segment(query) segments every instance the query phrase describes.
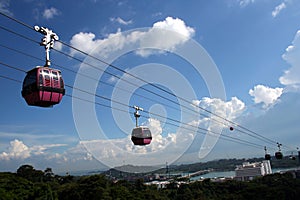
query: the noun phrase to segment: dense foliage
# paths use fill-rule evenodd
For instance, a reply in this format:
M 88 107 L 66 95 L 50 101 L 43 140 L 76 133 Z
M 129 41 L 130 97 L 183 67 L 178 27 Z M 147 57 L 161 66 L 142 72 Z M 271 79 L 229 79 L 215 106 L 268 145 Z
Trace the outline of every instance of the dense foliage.
M 138 179 L 133 182 L 129 182 L 121 180 L 116 182 L 107 179 L 105 175 L 96 175 L 76 177 L 70 176 L 58 176 L 53 174 L 51 168 L 47 168 L 45 171 L 35 170 L 31 165 L 23 165 L 17 171 L 17 173 L 0 173 L 0 199 L 67 199 L 79 199 L 121 199 L 178 199 L 182 200 L 187 199 L 270 199 L 300 199 L 300 180 L 292 177 L 290 173 L 284 174 L 276 174 L 258 178 L 252 181 L 248 182 L 229 181 L 223 182 L 213 182 L 208 179 L 200 182 L 181 184 L 179 187 L 174 180 L 165 189 L 159 189 L 155 186 L 145 186 L 142 179 Z

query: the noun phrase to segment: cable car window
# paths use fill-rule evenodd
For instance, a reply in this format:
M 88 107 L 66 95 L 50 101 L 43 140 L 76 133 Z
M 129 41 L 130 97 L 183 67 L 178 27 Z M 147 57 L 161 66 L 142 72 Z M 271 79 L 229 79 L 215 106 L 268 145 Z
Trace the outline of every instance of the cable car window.
M 51 82 L 50 75 L 48 70 L 43 70 L 43 73 L 45 81 L 44 86 L 49 87 L 51 87 Z
M 58 77 L 57 72 L 53 71 L 52 70 L 52 75 L 54 80 L 58 80 Z
M 30 71 L 32 72 L 27 73 L 23 86 L 25 87 L 30 85 L 36 83 L 36 72 L 34 71 Z
M 133 135 L 136 136 L 136 137 L 141 135 L 141 129 L 139 128 L 133 130 Z
M 51 84 L 53 84 L 52 87 L 57 88 L 61 87 L 59 85 L 58 77 L 59 79 L 57 71 L 53 71 L 51 72 L 52 74 L 53 83 Z
M 50 81 L 49 71 L 47 70 L 43 70 L 44 75 L 45 79 L 49 79 Z
M 39 78 L 39 85 L 42 86 L 43 84 L 43 77 L 40 73 Z
M 48 70 L 43 70 L 45 79 L 50 79 L 49 72 Z
M 150 137 L 151 133 L 149 129 L 144 129 L 143 131 L 145 136 Z

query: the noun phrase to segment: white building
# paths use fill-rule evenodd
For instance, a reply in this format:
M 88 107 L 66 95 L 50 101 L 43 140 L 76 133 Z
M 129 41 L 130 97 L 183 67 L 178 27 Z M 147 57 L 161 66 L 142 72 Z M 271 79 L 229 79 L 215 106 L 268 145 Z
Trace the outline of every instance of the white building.
M 265 160 L 261 162 L 252 163 L 246 162 L 241 165 L 237 166 L 235 170 L 236 175 L 235 179 L 243 181 L 252 180 L 254 177 L 267 175 L 268 174 L 272 174 L 272 170 L 271 168 L 270 161 L 269 160 Z

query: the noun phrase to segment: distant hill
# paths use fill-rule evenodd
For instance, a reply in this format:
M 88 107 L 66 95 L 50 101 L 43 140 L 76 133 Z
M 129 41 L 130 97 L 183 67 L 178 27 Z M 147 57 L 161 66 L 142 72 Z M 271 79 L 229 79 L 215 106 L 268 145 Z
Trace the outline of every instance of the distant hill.
M 114 168 L 115 170 L 120 171 L 132 173 L 138 173 L 151 172 L 157 169 L 157 167 L 151 166 L 142 166 L 126 165 L 122 165 L 124 166 L 119 166 Z
M 212 169 L 215 171 L 231 171 L 235 170 L 236 166 L 240 165 L 244 162 L 259 162 L 265 159 L 261 157 L 262 158 L 240 159 L 223 159 L 206 162 L 201 162 L 189 164 L 175 165 L 169 165 L 167 170 L 166 166 L 157 169 L 157 167 L 147 166 L 141 166 L 127 165 L 115 167 L 103 173 L 117 178 L 122 178 L 130 176 L 131 177 L 133 176 L 138 177 L 142 177 L 146 175 L 161 174 L 172 173 L 170 174 L 179 173 L 191 173 L 196 172 L 202 170 Z M 296 160 L 289 159 L 289 156 L 285 156 L 282 160 L 278 160 L 273 157 L 272 156 L 271 163 L 272 168 L 290 168 L 294 167 L 299 166 L 299 161 L 297 157 Z

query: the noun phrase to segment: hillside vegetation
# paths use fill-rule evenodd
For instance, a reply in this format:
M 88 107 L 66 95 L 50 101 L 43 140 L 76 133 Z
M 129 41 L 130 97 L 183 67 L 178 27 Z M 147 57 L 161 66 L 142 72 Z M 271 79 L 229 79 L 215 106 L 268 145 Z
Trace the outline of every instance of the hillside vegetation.
M 284 174 L 274 174 L 259 178 L 249 182 L 228 181 L 224 182 L 213 182 L 208 179 L 200 182 L 189 183 L 183 184 L 178 187 L 175 181 L 171 182 L 165 189 L 159 189 L 155 186 L 145 186 L 142 179 L 138 179 L 133 182 L 128 182 L 123 180 L 115 181 L 111 181 L 104 175 L 96 175 L 75 177 L 70 175 L 64 176 L 54 175 L 49 167 L 43 171 L 34 169 L 31 165 L 23 165 L 18 169 L 16 173 L 8 173 L 6 172 L 0 173 L 0 199 L 55 199 L 78 200 L 83 199 L 87 199 L 91 200 L 96 199 L 137 199 L 176 199 L 180 200 L 189 199 L 260 199 L 300 199 L 300 180 L 292 177 L 290 173 Z

